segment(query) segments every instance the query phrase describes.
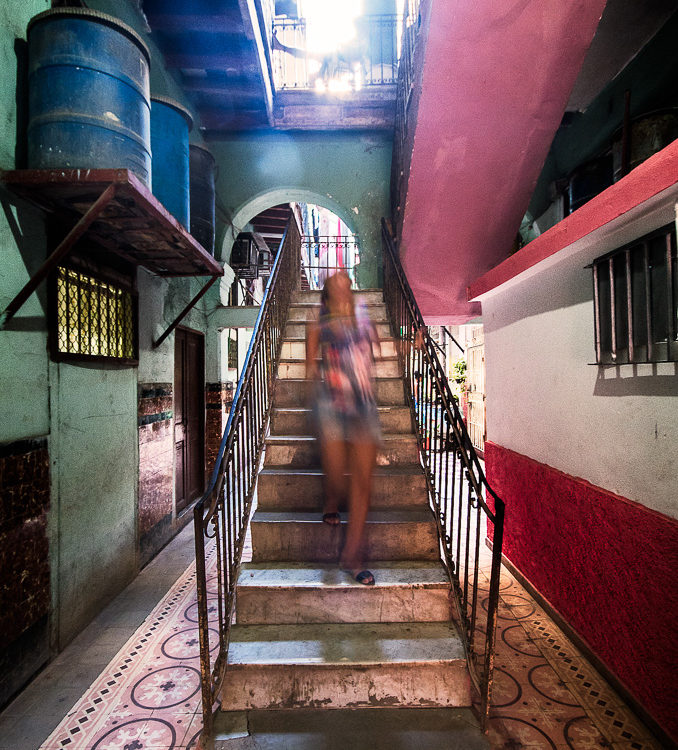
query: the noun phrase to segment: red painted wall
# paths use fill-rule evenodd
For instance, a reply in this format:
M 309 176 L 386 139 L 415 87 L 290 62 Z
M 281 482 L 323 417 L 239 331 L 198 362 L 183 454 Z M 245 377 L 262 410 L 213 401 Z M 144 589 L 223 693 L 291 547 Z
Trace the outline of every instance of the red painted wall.
M 606 0 L 493 0 L 487 3 L 456 0 L 428 0 L 423 9 L 430 14 L 418 106 L 414 138 L 403 218 L 400 247 L 405 271 L 427 323 L 463 323 L 481 312 L 477 303 L 467 302 L 466 286 L 507 257 L 564 110 L 573 85 L 604 8 Z
M 486 469 L 489 482 L 506 504 L 504 554 L 554 607 L 665 730 L 678 741 L 678 713 L 675 684 L 678 661 L 678 521 L 491 442 L 486 442 Z

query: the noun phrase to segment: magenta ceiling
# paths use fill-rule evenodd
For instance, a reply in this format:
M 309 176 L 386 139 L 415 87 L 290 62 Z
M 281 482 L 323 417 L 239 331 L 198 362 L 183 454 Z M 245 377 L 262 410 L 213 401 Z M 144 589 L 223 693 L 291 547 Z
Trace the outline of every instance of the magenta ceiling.
M 507 257 L 585 55 L 605 5 L 605 0 L 434 0 L 422 2 L 424 13 L 430 12 L 421 90 L 403 221 L 401 249 L 404 266 L 424 316 L 429 323 L 462 323 L 481 313 L 478 304 L 467 302 L 466 286 Z

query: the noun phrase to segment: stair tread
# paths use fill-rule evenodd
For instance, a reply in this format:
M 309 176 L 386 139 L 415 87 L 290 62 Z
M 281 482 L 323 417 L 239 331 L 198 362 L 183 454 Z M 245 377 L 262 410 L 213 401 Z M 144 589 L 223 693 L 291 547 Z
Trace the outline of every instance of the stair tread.
M 308 407 L 302 407 L 298 406 L 292 407 L 281 407 L 273 406 L 274 411 L 288 413 L 308 413 L 312 411 L 312 409 Z M 408 405 L 377 405 L 377 410 L 381 412 L 386 412 L 394 410 L 406 411 L 408 414 L 410 410 Z
M 374 468 L 373 476 L 409 476 L 413 474 L 423 476 L 422 468 L 419 464 L 413 463 L 400 463 L 402 464 L 378 465 Z M 317 467 L 291 467 L 284 465 L 265 465 L 258 474 L 280 475 L 323 476 L 323 472 L 321 468 Z
M 295 336 L 287 335 L 283 337 L 283 343 L 288 342 L 305 342 L 307 337 L 303 336 Z M 382 343 L 386 343 L 395 341 L 395 337 L 391 336 L 380 336 L 378 340 Z M 299 322 L 300 323 L 304 321 L 287 321 L 290 322 L 295 323 Z
M 266 442 L 271 444 L 280 443 L 297 443 L 297 444 L 314 442 L 318 439 L 313 435 L 294 435 L 296 434 L 285 435 L 271 434 L 266 437 Z M 416 436 L 411 432 L 407 433 L 387 433 L 382 436 L 382 440 L 390 442 L 407 442 L 416 441 Z
M 238 582 L 238 587 L 253 588 L 260 587 L 265 588 L 326 589 L 354 589 L 359 586 L 364 591 L 364 586 L 355 582 L 351 576 L 334 564 L 291 562 L 277 562 L 273 563 L 243 563 Z M 448 588 L 449 580 L 442 564 L 435 562 L 399 561 L 389 562 L 381 561 L 376 563 L 370 563 L 369 568 L 375 576 L 375 588 Z
M 278 360 L 280 364 L 297 364 L 306 360 L 299 358 L 282 357 Z M 376 358 L 376 362 L 394 361 L 398 361 L 398 355 L 389 355 L 383 356 L 383 355 Z M 319 362 L 321 358 L 320 356 L 316 358 Z
M 464 649 L 460 638 L 453 624 L 436 622 L 414 623 L 366 623 L 258 625 L 234 625 L 231 629 L 228 665 L 259 666 L 282 664 L 317 665 L 325 666 L 376 665 L 391 663 L 440 663 L 464 660 Z
M 419 506 L 408 508 L 376 510 L 369 511 L 367 517 L 367 523 L 411 523 L 434 522 L 430 509 Z M 263 511 L 256 509 L 251 523 L 323 523 L 320 511 Z
M 245 736 L 249 732 L 257 747 L 264 747 L 268 750 L 308 750 L 312 748 L 330 750 L 349 747 L 353 750 L 382 750 L 386 748 L 416 748 L 420 750 L 490 750 L 492 744 L 480 729 L 476 715 L 468 708 L 381 708 L 351 708 L 320 711 L 315 708 L 287 710 L 256 710 L 240 713 L 221 711 L 215 717 L 216 750 L 245 746 L 234 746 L 231 738 Z
M 320 301 L 308 301 L 304 302 L 294 301 L 290 303 L 290 307 L 303 307 L 307 308 L 309 307 L 316 308 L 320 308 Z M 380 306 L 385 307 L 385 301 L 380 301 L 378 302 L 363 302 L 363 304 L 368 307 L 376 307 Z

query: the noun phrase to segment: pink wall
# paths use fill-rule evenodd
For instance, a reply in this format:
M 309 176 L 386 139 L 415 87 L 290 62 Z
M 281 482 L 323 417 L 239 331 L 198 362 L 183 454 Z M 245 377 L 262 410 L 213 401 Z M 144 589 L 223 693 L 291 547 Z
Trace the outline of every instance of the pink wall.
M 562 115 L 572 87 L 603 10 L 606 0 L 494 0 L 490 3 L 476 3 L 465 0 L 432 0 L 422 83 L 402 231 L 403 262 L 420 307 L 429 322 L 460 323 L 479 313 L 479 305 L 467 302 L 466 286 L 506 258 Z
M 488 441 L 485 456 L 488 481 L 506 504 L 504 554 L 552 605 L 667 732 L 678 741 L 678 714 L 675 695 L 676 666 L 678 662 L 676 627 L 678 619 L 678 521 Z

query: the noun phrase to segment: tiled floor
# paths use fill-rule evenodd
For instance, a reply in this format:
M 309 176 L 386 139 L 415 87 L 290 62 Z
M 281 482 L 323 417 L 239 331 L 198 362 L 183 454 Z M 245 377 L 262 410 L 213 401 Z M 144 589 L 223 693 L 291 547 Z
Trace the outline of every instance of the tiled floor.
M 517 580 L 506 569 L 502 568 L 498 617 L 495 676 L 489 735 L 492 747 L 509 749 L 522 748 L 588 750 L 594 748 L 613 748 L 617 750 L 660 750 L 661 746 L 613 690 Z M 485 597 L 489 591 L 489 579 L 484 575 Z M 489 570 L 489 551 L 485 556 L 484 570 Z
M 173 542 L 107 610 L 0 715 L 0 750 L 63 750 L 165 750 L 194 747 L 201 727 L 194 565 L 189 563 L 192 550 L 190 526 Z M 603 747 L 618 750 L 658 750 L 660 745 L 516 580 L 503 569 L 498 626 L 496 676 L 489 740 L 492 747 L 512 750 L 523 748 L 586 750 Z M 170 588 L 130 637 L 130 624 L 144 615 L 163 575 Z M 183 559 L 185 570 L 170 587 L 174 572 Z M 101 661 L 108 653 L 109 663 L 102 669 Z M 481 585 L 487 597 L 487 578 Z

